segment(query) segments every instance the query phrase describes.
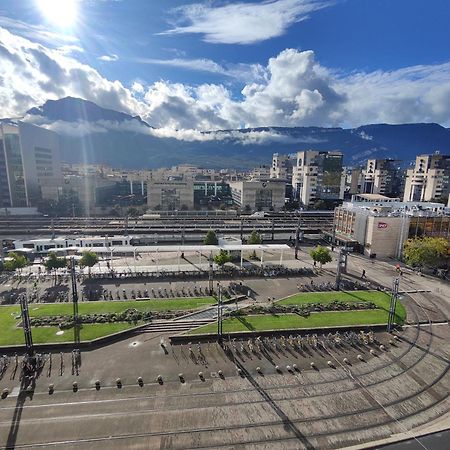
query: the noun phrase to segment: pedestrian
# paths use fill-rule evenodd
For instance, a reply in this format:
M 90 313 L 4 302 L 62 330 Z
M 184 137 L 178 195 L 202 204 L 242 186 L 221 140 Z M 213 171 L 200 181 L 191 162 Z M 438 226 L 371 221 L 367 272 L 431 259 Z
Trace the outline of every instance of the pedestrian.
M 311 286 L 315 285 L 314 284 L 314 280 L 312 278 L 310 281 Z
M 316 267 L 316 262 L 314 259 L 313 266 Z
M 365 279 L 366 277 L 366 273 L 365 269 L 363 269 L 361 279 Z

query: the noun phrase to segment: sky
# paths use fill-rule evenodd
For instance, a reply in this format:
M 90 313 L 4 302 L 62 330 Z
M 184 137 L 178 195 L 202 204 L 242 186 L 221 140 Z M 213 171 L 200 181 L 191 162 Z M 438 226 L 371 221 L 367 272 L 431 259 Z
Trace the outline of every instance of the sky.
M 43 104 L 46 100 L 72 96 L 94 101 L 101 106 L 140 116 L 153 126 L 172 132 L 184 130 L 198 131 L 270 126 L 304 126 L 353 127 L 370 123 L 436 122 L 450 127 L 450 2 L 446 0 L 265 0 L 261 1 L 115 0 L 0 0 L 0 117 L 21 116 L 28 108 Z

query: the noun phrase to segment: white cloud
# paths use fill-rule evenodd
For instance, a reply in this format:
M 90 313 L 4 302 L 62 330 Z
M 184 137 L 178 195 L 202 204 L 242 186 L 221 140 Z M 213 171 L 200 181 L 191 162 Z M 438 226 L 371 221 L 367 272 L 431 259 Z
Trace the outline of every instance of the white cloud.
M 35 25 L 4 16 L 0 16 L 0 27 L 3 27 L 14 33 L 27 38 L 33 41 L 36 41 L 52 47 L 62 46 L 68 44 L 74 44 L 78 43 L 78 38 L 70 33 L 62 33 L 52 32 L 42 25 Z
M 79 62 L 71 56 L 60 52 L 56 49 L 51 49 L 13 34 L 0 26 L 0 65 L 2 69 L 0 76 L 0 102 L 3 116 L 14 116 L 23 113 L 31 107 L 42 104 L 49 99 L 56 99 L 67 96 L 81 97 L 95 102 L 101 106 L 135 114 L 144 114 L 146 107 L 134 97 L 130 90 L 126 89 L 119 80 L 111 81 L 103 77 L 93 68 Z
M 114 54 L 109 54 L 111 55 L 102 55 L 97 58 L 99 60 L 107 62 L 113 62 L 118 60 L 119 59 L 118 55 Z
M 145 90 L 145 89 L 142 83 L 138 81 L 134 81 L 131 86 L 131 89 L 133 93 L 139 94 L 143 94 Z
M 247 83 L 250 80 L 257 80 L 262 78 L 265 72 L 263 67 L 258 64 L 228 64 L 222 65 L 210 59 L 203 58 L 195 59 L 177 58 L 165 59 L 141 58 L 137 58 L 132 61 L 138 63 L 160 65 L 179 68 L 194 71 L 206 72 L 221 75 L 240 80 L 245 80 Z
M 435 65 L 410 67 L 388 72 L 380 72 L 343 74 L 327 69 L 315 60 L 314 52 L 287 49 L 270 59 L 266 66 L 235 67 L 216 64 L 226 70 L 248 70 L 249 76 L 235 79 L 234 86 L 241 85 L 241 92 L 239 97 L 226 85 L 218 83 L 206 83 L 194 86 L 162 80 L 147 85 L 141 80 L 135 80 L 129 89 L 117 80 L 108 80 L 92 67 L 77 61 L 72 55 L 34 43 L 0 28 L 0 101 L 3 118 L 20 115 L 33 106 L 41 105 L 47 100 L 70 96 L 88 99 L 103 107 L 138 115 L 154 127 L 162 127 L 161 133 L 180 139 L 193 139 L 202 135 L 199 131 L 236 129 L 246 127 L 281 126 L 357 126 L 370 123 L 438 122 L 445 126 L 450 126 L 450 63 Z
M 209 3 L 196 3 L 174 8 L 172 12 L 176 19 L 174 27 L 161 34 L 180 34 L 191 33 L 202 34 L 205 41 L 212 43 L 237 44 L 251 44 L 283 35 L 290 26 L 307 18 L 310 13 L 331 5 L 334 2 L 323 0 L 266 0 L 261 2 L 247 3 L 232 3 L 216 6 Z

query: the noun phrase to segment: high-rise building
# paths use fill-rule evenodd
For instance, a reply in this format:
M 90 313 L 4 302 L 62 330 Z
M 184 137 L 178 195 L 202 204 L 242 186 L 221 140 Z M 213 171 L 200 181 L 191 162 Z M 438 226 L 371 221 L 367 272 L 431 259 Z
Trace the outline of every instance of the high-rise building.
M 447 197 L 450 191 L 450 155 L 442 155 L 438 152 L 431 155 L 421 155 L 417 156 L 414 168 L 407 170 L 404 194 L 404 201 L 420 201 L 443 200 L 447 201 Z
M 335 201 L 344 198 L 345 182 L 345 177 L 342 164 L 343 156 L 341 152 L 337 151 L 320 151 L 309 150 L 298 152 L 296 164 L 293 168 L 292 184 L 295 196 L 306 206 L 311 206 L 318 200 L 326 200 Z
M 395 196 L 399 194 L 401 178 L 399 176 L 399 171 L 396 165 L 396 161 L 392 159 L 369 159 L 365 170 L 363 173 L 363 180 L 360 193 L 371 194 L 376 194 L 390 196 Z
M 289 155 L 285 155 L 277 153 L 274 153 L 272 159 L 272 165 L 270 169 L 270 178 L 282 179 L 286 180 L 291 181 L 292 179 L 293 166 L 295 165 L 296 159 Z
M 36 205 L 41 199 L 57 197 L 57 191 L 62 183 L 59 137 L 56 133 L 34 125 L 18 121 L 0 122 L 0 207 L 27 207 Z

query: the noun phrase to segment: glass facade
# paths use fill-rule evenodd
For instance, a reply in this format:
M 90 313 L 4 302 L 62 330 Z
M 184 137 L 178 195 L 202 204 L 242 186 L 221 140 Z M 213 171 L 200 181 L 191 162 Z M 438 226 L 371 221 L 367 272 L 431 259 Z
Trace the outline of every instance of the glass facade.
M 0 207 L 2 208 L 11 206 L 11 202 L 9 192 L 9 188 L 7 171 L 3 141 L 0 137 Z
M 19 134 L 4 134 L 4 144 L 7 163 L 7 167 L 9 178 L 10 190 L 12 202 L 13 205 L 19 207 L 27 207 L 27 196 L 26 191 L 22 157 L 19 138 Z

